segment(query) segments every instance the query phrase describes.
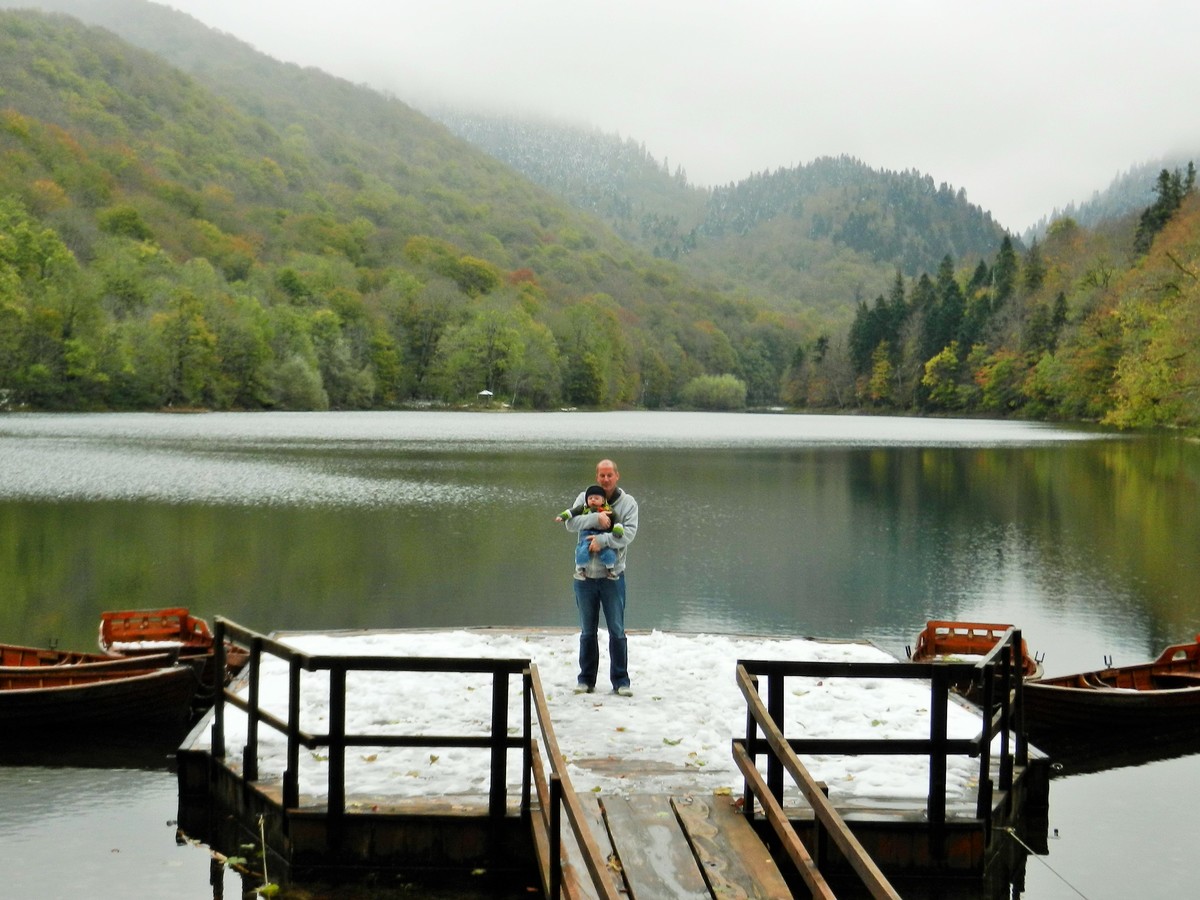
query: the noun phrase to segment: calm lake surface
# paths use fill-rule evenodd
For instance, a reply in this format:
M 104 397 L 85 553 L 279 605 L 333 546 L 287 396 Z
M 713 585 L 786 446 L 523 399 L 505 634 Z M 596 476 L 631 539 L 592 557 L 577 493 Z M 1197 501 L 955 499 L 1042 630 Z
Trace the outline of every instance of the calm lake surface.
M 257 630 L 574 624 L 570 537 L 551 520 L 592 478 L 596 459 L 612 456 L 641 508 L 641 530 L 630 554 L 628 628 L 868 638 L 900 656 L 928 618 L 1017 623 L 1051 674 L 1145 660 L 1200 631 L 1200 443 L 1006 422 L 751 414 L 407 412 L 393 413 L 0 416 L 0 641 L 93 648 L 100 611 L 181 604 L 210 619 L 218 613 Z M 208 854 L 174 842 L 174 777 L 165 764 L 125 770 L 45 765 L 0 766 L 0 861 L 9 897 L 238 897 L 236 881 L 211 886 Z M 1051 787 L 1049 856 L 1031 858 L 1013 895 L 1036 899 L 1188 896 L 1195 883 L 1188 851 L 1200 838 L 1200 824 L 1178 800 L 1200 775 L 1199 758 L 1188 745 L 1159 752 L 1176 758 L 1056 779 Z M 637 685 L 637 638 L 631 639 L 631 673 Z

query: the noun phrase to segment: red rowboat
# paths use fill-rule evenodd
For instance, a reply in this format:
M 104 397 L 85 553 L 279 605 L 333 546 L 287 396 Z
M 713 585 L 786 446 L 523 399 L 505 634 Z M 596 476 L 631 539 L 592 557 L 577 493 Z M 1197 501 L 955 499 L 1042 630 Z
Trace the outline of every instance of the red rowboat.
M 1024 718 L 1027 731 L 1033 736 L 1061 736 L 1090 731 L 1095 732 L 1128 733 L 1200 727 L 1200 635 L 1194 642 L 1167 647 L 1155 661 L 1048 678 L 1026 683 L 1024 691 Z

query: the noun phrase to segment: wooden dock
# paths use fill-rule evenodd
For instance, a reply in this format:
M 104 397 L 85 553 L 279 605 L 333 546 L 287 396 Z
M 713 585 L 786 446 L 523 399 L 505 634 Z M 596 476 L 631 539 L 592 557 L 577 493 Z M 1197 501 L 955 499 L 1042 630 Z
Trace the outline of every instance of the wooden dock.
M 581 798 L 592 815 L 593 832 L 611 864 L 612 882 L 617 891 L 636 900 L 654 898 L 769 898 L 779 900 L 793 896 L 783 874 L 759 836 L 738 811 L 732 796 L 690 796 L 641 795 L 601 798 L 593 796 Z M 580 881 L 578 897 L 597 897 L 590 884 Z
M 250 838 L 257 844 L 261 820 L 271 872 L 298 882 L 337 879 L 368 873 L 409 879 L 485 870 L 500 883 L 541 882 L 543 896 L 595 898 L 743 898 L 834 897 L 823 876 L 854 878 L 877 865 L 900 875 L 940 874 L 979 877 L 995 849 L 993 836 L 1017 821 L 1029 806 L 1044 807 L 1048 781 L 1042 759 L 1015 767 L 1007 757 L 984 762 L 989 788 L 976 803 L 942 804 L 935 829 L 922 802 L 883 808 L 834 810 L 815 783 L 796 782 L 804 796 L 791 796 L 786 809 L 768 802 L 777 789 L 782 801 L 782 773 L 769 765 L 749 801 L 741 792 L 647 788 L 661 774 L 632 759 L 579 760 L 622 772 L 624 790 L 573 790 L 536 669 L 528 660 L 313 656 L 218 619 L 218 632 L 249 644 L 252 658 L 239 691 L 226 690 L 224 704 L 245 711 L 250 722 L 246 746 L 224 753 L 221 703 L 179 749 L 180 828 L 216 847 L 236 847 Z M 347 671 L 457 672 L 456 665 L 494 680 L 489 732 L 479 737 L 348 733 L 344 722 Z M 344 781 L 347 757 L 365 754 L 357 748 L 424 748 L 442 746 L 479 748 L 492 762 L 488 792 L 413 798 L 358 793 Z M 310 734 L 300 730 L 297 699 L 301 671 L 329 673 L 330 717 L 327 734 Z M 270 653 L 290 663 L 292 696 L 286 721 L 258 706 L 258 657 Z M 733 743 L 733 757 L 747 759 L 773 752 L 793 771 L 783 735 L 775 733 L 756 688 L 744 687 L 765 736 Z M 282 778 L 258 771 L 260 728 L 287 734 L 289 761 Z M 317 795 L 302 791 L 296 775 L 301 750 L 328 758 L 329 789 Z M 893 753 L 962 753 L 969 743 L 906 741 Z M 523 672 L 524 723 L 509 722 L 508 680 Z M 524 785 L 515 797 L 505 759 L 519 749 L 524 751 Z M 886 753 L 858 741 L 854 753 Z M 869 896 L 897 897 L 885 883 Z M 891 672 L 875 663 L 871 673 L 884 678 Z M 746 803 L 759 808 L 748 817 Z

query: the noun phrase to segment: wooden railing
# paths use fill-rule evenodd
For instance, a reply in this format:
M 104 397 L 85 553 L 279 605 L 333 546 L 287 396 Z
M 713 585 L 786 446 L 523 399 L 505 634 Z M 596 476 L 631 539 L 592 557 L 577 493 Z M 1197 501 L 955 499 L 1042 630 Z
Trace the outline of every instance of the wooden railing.
M 215 700 L 212 746 L 213 757 L 225 758 L 225 703 L 242 711 L 247 717 L 247 736 L 241 766 L 246 781 L 258 781 L 259 728 L 267 727 L 286 736 L 286 761 L 282 781 L 282 805 L 289 810 L 299 805 L 299 750 L 325 748 L 328 753 L 327 815 L 333 832 L 346 811 L 346 750 L 350 747 L 464 747 L 490 750 L 489 816 L 504 817 L 507 809 L 507 752 L 516 748 L 524 751 L 520 813 L 541 837 L 545 852 L 541 867 L 547 896 L 558 898 L 563 887 L 561 832 L 563 809 L 595 891 L 603 900 L 619 900 L 607 871 L 607 862 L 593 836 L 579 799 L 571 784 L 553 727 L 537 668 L 527 659 L 482 659 L 376 656 L 333 656 L 308 654 L 219 617 L 215 621 L 218 672 L 224 672 L 224 643 L 227 638 L 251 649 L 244 673 L 246 697 L 226 687 Z M 351 734 L 346 731 L 346 674 L 353 671 L 482 673 L 492 675 L 491 731 L 485 735 L 437 735 Z M 329 733 L 315 734 L 300 730 L 301 672 L 329 672 Z M 285 720 L 273 715 L 259 704 L 263 655 L 278 657 L 288 665 L 288 712 Z M 508 735 L 510 675 L 522 677 L 523 721 L 520 735 Z M 548 759 L 544 760 L 531 728 L 534 710 Z M 539 806 L 537 820 L 531 817 L 531 784 L 536 784 Z
M 512 750 L 523 751 L 520 812 L 543 842 L 543 886 L 548 897 L 575 896 L 563 877 L 562 815 L 564 811 L 595 894 L 608 900 L 619 896 L 570 778 L 554 730 L 536 666 L 527 659 L 484 659 L 380 656 L 336 656 L 306 653 L 218 616 L 214 627 L 217 673 L 222 673 L 227 639 L 251 649 L 243 674 L 246 696 L 227 687 L 218 692 L 213 712 L 212 753 L 217 759 L 226 757 L 225 720 L 227 704 L 244 712 L 247 724 L 241 772 L 245 781 L 258 781 L 259 729 L 266 727 L 286 737 L 286 759 L 282 780 L 282 803 L 286 810 L 299 806 L 299 748 L 327 750 L 327 811 L 333 835 L 346 812 L 346 750 L 353 747 L 407 748 L 478 748 L 490 752 L 488 814 L 499 819 L 507 814 L 507 755 Z M 789 773 L 816 814 L 817 841 L 832 839 L 876 898 L 897 897 L 798 758 L 797 754 L 924 754 L 930 757 L 929 821 L 932 829 L 945 824 L 946 757 L 961 754 L 980 757 L 978 816 L 990 823 L 991 791 L 990 751 L 993 734 L 1001 734 L 1000 787 L 1011 787 L 1014 763 L 1009 750 L 1009 726 L 1019 721 L 1021 692 L 1009 644 L 1004 644 L 978 664 L 832 663 L 739 660 L 736 680 L 747 702 L 747 736 L 733 742 L 734 759 L 746 780 L 745 813 L 753 819 L 755 798 L 815 897 L 831 897 L 813 857 L 796 836 L 783 810 L 783 772 Z M 779 723 L 785 722 L 784 678 L 790 677 L 929 678 L 931 685 L 931 731 L 929 739 L 862 740 L 785 738 Z M 349 671 L 478 673 L 492 676 L 490 731 L 479 736 L 346 732 L 346 678 Z M 984 713 L 981 733 L 972 739 L 948 739 L 946 707 L 951 680 L 966 675 L 980 679 Z M 310 733 L 300 729 L 301 673 L 323 671 L 329 674 L 328 733 Z M 277 657 L 288 666 L 287 715 L 282 719 L 259 704 L 263 656 Z M 519 734 L 509 735 L 509 696 L 512 675 L 522 677 L 522 726 Z M 533 735 L 532 722 L 535 711 L 546 758 Z M 1026 762 L 1027 746 L 1018 734 L 1017 762 Z M 757 756 L 768 753 L 766 778 L 757 769 Z M 536 784 L 539 814 L 532 817 L 531 789 Z M 759 677 L 768 678 L 765 705 L 759 691 Z
M 1028 762 L 1028 748 L 1020 726 L 1022 680 L 1014 664 L 1014 647 L 1020 647 L 1020 631 L 1013 629 L 993 651 L 977 663 L 850 663 L 738 660 L 736 680 L 747 702 L 747 738 L 733 741 L 734 759 L 746 780 L 744 812 L 753 819 L 755 798 L 763 805 L 765 816 L 814 897 L 834 897 L 818 868 L 822 843 L 832 839 L 874 898 L 898 897 L 801 761 L 797 755 L 924 755 L 929 757 L 928 823 L 932 838 L 938 839 L 945 828 L 947 759 L 954 754 L 980 758 L 976 815 L 983 824 L 986 839 L 990 830 L 993 789 L 991 745 L 997 733 L 1000 738 L 998 774 L 1001 789 L 1011 789 L 1015 765 Z M 930 737 L 914 739 L 787 739 L 782 729 L 786 714 L 784 680 L 788 677 L 827 678 L 919 679 L 930 681 Z M 975 679 L 980 693 L 981 729 L 973 739 L 950 739 L 947 732 L 950 684 Z M 814 812 L 814 853 L 803 845 L 783 810 L 784 773 L 786 769 Z M 768 677 L 765 704 L 759 691 L 759 676 Z M 766 777 L 757 768 L 757 756 L 767 754 Z M 1015 753 L 1010 750 L 1010 731 L 1016 729 Z
M 536 666 L 531 665 L 527 674 L 538 722 L 549 763 L 548 773 L 544 768 L 536 739 L 533 743 L 533 773 L 540 809 L 540 829 L 545 847 L 542 863 L 543 888 L 547 897 L 556 900 L 562 895 L 564 887 L 562 875 L 562 814 L 564 810 L 596 896 L 608 900 L 618 900 L 619 895 L 607 871 L 607 861 L 594 837 L 577 794 L 571 784 L 564 758 L 559 747 Z M 574 898 L 573 885 L 567 884 L 566 896 Z
M 532 702 L 528 677 L 523 681 L 523 725 L 520 735 L 508 734 L 510 676 L 528 673 L 529 659 L 482 659 L 380 656 L 334 656 L 305 653 L 219 617 L 214 621 L 218 671 L 224 671 L 224 642 L 227 637 L 251 649 L 244 673 L 248 690 L 245 699 L 228 687 L 218 693 L 214 707 L 212 751 L 215 758 L 225 758 L 225 704 L 241 709 L 247 716 L 247 734 L 242 766 L 245 781 L 258 781 L 259 730 L 264 726 L 286 736 L 286 761 L 282 781 L 283 808 L 295 808 L 299 803 L 299 748 L 327 750 L 328 756 L 327 813 L 333 832 L 346 811 L 346 750 L 352 747 L 400 748 L 404 747 L 477 748 L 490 751 L 488 815 L 502 818 L 507 812 L 507 755 L 510 750 L 523 750 L 521 814 L 528 817 L 530 806 L 530 775 L 532 768 L 531 718 Z M 346 732 L 346 675 L 350 671 L 479 673 L 492 676 L 490 732 L 482 735 L 410 735 Z M 300 728 L 301 672 L 329 672 L 328 733 L 309 733 Z M 261 663 L 264 655 L 277 657 L 288 665 L 288 712 L 284 720 L 260 706 Z

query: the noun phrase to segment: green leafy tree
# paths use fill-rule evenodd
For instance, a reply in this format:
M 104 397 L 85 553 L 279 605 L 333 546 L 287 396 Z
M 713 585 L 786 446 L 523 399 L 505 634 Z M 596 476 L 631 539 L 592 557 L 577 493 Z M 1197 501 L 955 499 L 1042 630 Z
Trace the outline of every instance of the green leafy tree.
M 18 286 L 16 276 L 0 269 L 0 388 L 5 394 L 0 400 L 0 407 L 7 406 L 14 399 L 8 395 L 15 383 L 21 367 L 20 351 L 22 339 L 25 330 L 27 313 L 22 304 L 18 303 Z
M 685 385 L 680 398 L 684 405 L 698 409 L 725 411 L 744 409 L 746 405 L 746 384 L 731 374 L 704 375 L 694 378 Z
M 1027 375 L 1025 364 L 1020 354 L 1004 349 L 988 354 L 982 347 L 977 354 L 973 351 L 968 360 L 975 383 L 979 391 L 979 406 L 987 411 L 1010 414 L 1024 404 L 1023 386 Z
M 322 385 L 320 373 L 312 362 L 297 354 L 282 361 L 270 374 L 270 388 L 273 404 L 276 408 L 286 410 L 324 410 L 329 408 L 328 397 Z
M 219 395 L 222 399 L 222 406 L 231 406 L 244 409 L 256 409 L 271 405 L 269 368 L 273 360 L 271 351 L 268 319 L 260 305 L 251 296 L 224 297 L 212 317 L 212 326 L 217 342 Z
M 922 383 L 928 392 L 928 399 L 931 405 L 944 409 L 957 409 L 960 405 L 958 382 L 958 376 L 960 364 L 957 342 L 951 342 L 941 351 L 926 362 Z
M 885 405 L 891 402 L 894 383 L 894 367 L 891 360 L 890 348 L 887 341 L 883 341 L 876 348 L 872 356 L 872 364 L 870 376 L 867 386 L 867 396 L 871 403 L 879 405 Z
M 0 197 L 0 340 L 6 347 L 5 360 L 0 366 L 4 374 L 0 389 L 8 391 L 6 402 L 45 408 L 68 408 L 76 396 L 68 382 L 67 341 L 74 341 L 73 351 L 78 357 L 84 340 L 98 327 L 100 309 L 73 256 L 54 230 L 39 225 L 15 199 Z
M 536 321 L 523 311 L 517 310 L 513 312 L 512 323 L 519 333 L 517 339 L 523 350 L 511 362 L 506 385 L 509 395 L 509 402 L 514 406 L 520 405 L 538 408 L 546 408 L 559 402 L 562 395 L 561 370 L 557 345 L 548 326 Z
M 93 343 L 75 338 L 64 341 L 65 386 L 64 401 L 73 409 L 100 409 L 105 407 L 109 378 L 103 367 L 103 362 Z
M 465 298 L 452 283 L 440 279 L 427 284 L 404 305 L 399 317 L 401 335 L 399 341 L 412 378 L 412 395 L 419 397 L 432 397 L 430 380 L 434 364 L 444 337 L 465 313 Z
M 621 402 L 630 383 L 627 371 L 628 347 L 611 298 L 602 295 L 588 298 L 565 309 L 552 325 L 565 369 L 563 379 L 565 397 L 573 405 L 585 406 L 600 405 L 614 405 Z
M 670 404 L 674 395 L 672 371 L 663 349 L 656 346 L 642 347 L 640 368 L 642 391 L 639 404 L 649 409 L 658 409 Z
M 161 378 L 164 388 L 163 401 L 165 405 L 204 406 L 211 401 L 219 367 L 216 353 L 217 339 L 204 317 L 200 300 L 190 293 L 182 292 L 175 297 L 171 310 L 153 315 L 151 322 L 163 349 L 163 361 L 166 366 Z
M 503 276 L 497 267 L 487 261 L 463 255 L 451 265 L 447 265 L 439 273 L 452 279 L 463 293 L 471 297 L 477 297 L 492 293 L 503 283 Z
M 67 273 L 72 273 L 77 267 L 74 257 L 53 229 L 40 226 L 13 197 L 0 197 L 0 265 L 11 272 L 27 286 L 38 285 Z
M 477 310 L 463 326 L 448 336 L 437 363 L 437 378 L 444 396 L 452 400 L 472 399 L 483 389 L 502 395 L 509 391 L 509 376 L 521 366 L 524 349 L 521 330 L 517 325 L 514 311 L 492 306 Z
M 1064 340 L 1054 354 L 1046 354 L 1037 362 L 1027 393 L 1036 400 L 1035 412 L 1040 415 L 1072 419 L 1098 421 L 1108 413 L 1112 406 L 1112 389 L 1121 353 L 1120 323 L 1110 313 L 1103 313 L 1086 318 L 1068 340 Z
M 405 374 L 401 352 L 388 332 L 382 326 L 371 331 L 370 348 L 370 363 L 375 376 L 378 402 L 387 407 L 396 407 L 403 397 Z
M 574 354 L 566 357 L 563 381 L 563 391 L 566 399 L 571 405 L 586 406 L 600 406 L 605 394 L 605 364 L 596 353 L 586 349 L 582 354 Z
M 97 218 L 100 228 L 107 233 L 140 241 L 148 241 L 153 239 L 153 233 L 143 221 L 137 209 L 129 205 L 120 205 L 101 211 Z
M 374 374 L 369 365 L 357 359 L 352 346 L 343 329 L 344 320 L 332 309 L 322 309 L 314 312 L 311 317 L 310 333 L 322 384 L 330 407 L 336 409 L 348 409 L 369 408 L 374 400 L 375 388 Z

